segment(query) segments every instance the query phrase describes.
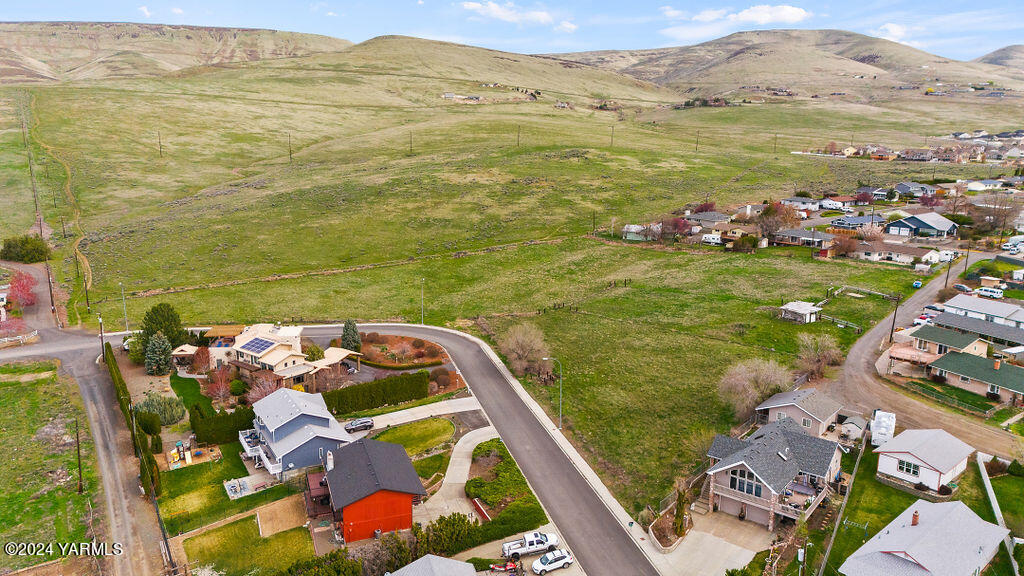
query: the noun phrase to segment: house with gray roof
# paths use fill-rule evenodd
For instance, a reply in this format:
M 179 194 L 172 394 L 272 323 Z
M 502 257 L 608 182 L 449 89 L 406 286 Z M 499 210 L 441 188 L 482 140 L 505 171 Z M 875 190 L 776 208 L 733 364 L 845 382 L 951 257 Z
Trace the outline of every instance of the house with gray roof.
M 704 227 L 709 227 L 721 222 L 727 222 L 732 220 L 732 216 L 724 214 L 720 212 L 712 211 L 708 211 L 706 212 L 698 212 L 683 216 L 689 221 Z
M 974 451 L 972 447 L 942 429 L 910 429 L 902 432 L 875 449 L 878 456 L 877 475 L 885 477 L 913 485 L 922 484 L 937 492 L 941 486 L 954 482 L 966 469 L 969 458 Z
M 717 434 L 708 453 L 712 461 L 702 491 L 715 510 L 763 525 L 772 531 L 780 518 L 800 519 L 809 515 L 832 491 L 828 483 L 835 481 L 840 473 L 840 451 L 837 443 L 807 434 L 801 425 L 786 416 L 762 427 L 743 440 Z
M 834 228 L 849 230 L 857 230 L 868 225 L 874 225 L 883 226 L 886 222 L 886 218 L 879 214 L 871 214 L 863 216 L 855 216 L 847 215 L 831 220 L 830 225 Z
M 776 245 L 784 245 L 816 247 L 826 249 L 832 246 L 836 235 L 814 230 L 798 229 L 780 229 L 772 236 L 772 243 Z
M 476 572 L 472 564 L 434 555 L 428 554 L 405 566 L 392 573 L 391 576 L 476 576 Z
M 889 223 L 884 229 L 885 233 L 901 236 L 916 236 L 939 237 L 956 236 L 959 228 L 956 223 L 935 212 L 927 212 L 906 217 Z
M 783 392 L 773 395 L 755 408 L 755 415 L 760 423 L 766 423 L 789 418 L 798 423 L 806 433 L 815 436 L 823 436 L 828 432 L 830 427 L 834 429 L 842 405 L 824 393 L 814 388 L 804 388 L 798 390 Z
M 948 312 L 943 312 L 933 319 L 934 325 L 964 333 L 976 335 L 992 343 L 1008 346 L 1015 346 L 1024 345 L 1024 329 L 1018 328 Z
M 290 476 L 307 467 L 320 465 L 326 452 L 355 440 L 333 416 L 328 409 L 321 394 L 310 394 L 283 387 L 252 404 L 254 413 L 253 428 L 239 432 L 239 438 L 246 456 L 257 462 L 257 466 L 262 467 L 280 479 Z
M 961 352 L 985 358 L 988 352 L 988 344 L 977 335 L 932 325 L 923 325 L 914 329 L 911 334 L 911 342 L 894 344 L 889 350 L 890 357 L 896 360 L 909 362 L 916 365 L 924 366 L 938 359 L 943 355 L 952 352 Z
M 895 189 L 900 195 L 907 196 L 912 196 L 916 198 L 927 195 L 932 195 L 936 192 L 937 188 L 931 185 L 910 181 L 906 182 L 902 182 L 896 185 Z
M 1024 404 L 1024 368 L 1009 363 L 1005 360 L 956 352 L 950 352 L 928 364 L 929 374 L 934 378 L 940 378 L 948 384 L 991 398 L 998 396 L 999 402 L 1009 402 L 1015 405 Z
M 407 453 L 401 445 L 364 438 L 330 451 L 324 460 L 325 476 L 335 520 L 346 542 L 361 541 L 384 533 L 410 529 L 412 525 L 412 508 L 426 493 Z
M 910 576 L 969 576 L 983 573 L 998 551 L 1000 543 L 1009 535 L 1009 530 L 983 520 L 961 501 L 934 503 L 919 499 L 905 510 L 846 559 L 839 568 L 839 573 L 845 576 L 870 576 L 887 575 Z
M 1016 328 L 1024 328 L 1024 308 L 1018 305 L 966 294 L 958 294 L 946 302 L 943 307 L 946 312 L 983 320 Z

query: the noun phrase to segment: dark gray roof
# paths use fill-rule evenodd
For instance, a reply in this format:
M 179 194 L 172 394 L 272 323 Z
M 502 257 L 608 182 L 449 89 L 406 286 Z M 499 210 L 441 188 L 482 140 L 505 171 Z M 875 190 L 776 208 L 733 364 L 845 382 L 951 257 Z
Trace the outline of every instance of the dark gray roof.
M 727 215 L 716 211 L 711 211 L 707 212 L 698 212 L 684 217 L 689 220 L 718 222 L 731 220 L 732 216 Z
M 799 229 L 780 229 L 775 234 L 776 237 L 780 237 L 796 238 L 818 240 L 831 240 L 835 238 L 835 235 L 815 230 Z
M 333 451 L 334 468 L 326 473 L 333 509 L 338 510 L 382 490 L 422 495 L 426 493 L 404 448 L 400 445 L 368 439 L 361 439 Z
M 832 459 L 838 447 L 837 443 L 804 433 L 800 425 L 789 417 L 763 426 L 744 441 L 717 435 L 707 456 L 719 459 L 718 463 L 708 470 L 708 475 L 729 468 L 743 463 L 775 493 L 782 493 L 793 479 L 800 473 L 807 473 L 827 479 Z
M 392 576 L 475 576 L 476 572 L 473 566 L 469 563 L 429 554 L 394 572 Z
M 946 312 L 945 311 L 932 320 L 935 325 L 980 335 L 985 338 L 997 339 L 1016 344 L 1024 345 L 1024 330 L 1010 326 Z
M 965 333 L 936 326 L 923 325 L 916 329 L 912 335 L 913 338 L 945 345 L 958 350 L 962 350 L 970 345 L 980 338 L 977 335 Z
M 806 388 L 798 390 L 783 392 L 774 395 L 755 408 L 760 410 L 789 405 L 797 406 L 818 420 L 823 422 L 838 412 L 842 405 L 830 397 L 814 388 Z

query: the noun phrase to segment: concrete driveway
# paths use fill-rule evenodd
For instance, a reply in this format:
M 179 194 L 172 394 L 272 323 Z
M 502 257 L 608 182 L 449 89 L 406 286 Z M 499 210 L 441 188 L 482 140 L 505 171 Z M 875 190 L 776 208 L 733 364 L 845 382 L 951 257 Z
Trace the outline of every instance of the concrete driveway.
M 757 552 L 769 548 L 774 535 L 761 526 L 721 513 L 712 512 L 706 515 L 693 514 L 694 526 L 678 547 L 666 556 L 671 574 L 682 576 L 697 576 L 722 575 L 729 569 L 743 568 L 751 561 Z

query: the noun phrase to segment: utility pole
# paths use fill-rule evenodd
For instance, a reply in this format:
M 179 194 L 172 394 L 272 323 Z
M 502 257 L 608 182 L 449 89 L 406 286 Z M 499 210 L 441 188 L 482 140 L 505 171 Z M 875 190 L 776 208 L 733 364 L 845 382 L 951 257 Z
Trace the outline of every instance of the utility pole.
M 947 270 L 945 276 L 944 284 L 944 288 L 948 288 L 948 282 L 951 269 L 953 268 L 954 260 L 955 259 L 951 258 L 947 266 Z
M 521 126 L 522 125 L 517 125 L 517 130 L 516 147 L 520 146 Z
M 614 124 L 611 128 L 610 147 L 614 147 Z
M 901 295 L 897 294 L 894 299 L 895 305 L 893 314 L 893 318 L 891 327 L 889 340 L 891 344 L 894 339 L 894 332 L 896 323 L 896 319 L 900 301 L 901 299 Z
M 425 325 L 424 316 L 424 296 L 425 278 L 421 278 L 421 325 Z
M 61 219 L 63 238 L 67 238 L 66 226 L 65 225 L 65 220 L 63 216 L 60 216 L 60 221 Z M 77 259 L 76 261 L 76 267 L 77 265 Z
M 697 152 L 699 147 L 699 141 L 700 131 L 698 130 L 696 131 L 695 148 L 695 152 Z
M 162 137 L 160 132 L 158 129 L 158 143 L 159 157 L 161 158 L 163 157 L 162 150 Z
M 101 355 L 105 358 L 104 336 L 102 315 L 98 315 L 98 318 L 100 330 L 100 337 Z
M 76 443 L 76 447 L 78 467 L 78 494 L 84 493 L 83 492 L 82 468 L 79 429 L 79 424 L 77 416 L 75 419 Z
M 778 135 L 777 132 L 774 136 L 773 150 L 773 154 L 776 154 L 777 152 Z
M 287 134 L 288 143 L 288 147 L 289 163 L 291 163 L 293 158 L 292 147 L 291 136 L 289 131 Z

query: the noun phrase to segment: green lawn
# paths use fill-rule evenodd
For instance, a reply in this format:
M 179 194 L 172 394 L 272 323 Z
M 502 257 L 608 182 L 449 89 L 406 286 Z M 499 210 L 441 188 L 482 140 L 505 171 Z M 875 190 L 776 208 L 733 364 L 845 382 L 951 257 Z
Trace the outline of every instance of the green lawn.
M 52 362 L 20 362 L 0 365 L 0 374 L 5 375 L 20 376 L 28 374 L 49 372 L 56 369 L 56 364 Z
M 184 547 L 191 566 L 201 567 L 210 565 L 227 576 L 256 576 L 276 574 L 286 569 L 296 562 L 312 558 L 314 554 L 311 537 L 307 528 L 299 527 L 275 534 L 267 538 L 261 538 L 255 517 L 248 517 L 203 533 L 185 540 Z
M 944 397 L 967 405 L 981 412 L 984 412 L 994 407 L 998 403 L 983 396 L 961 388 L 952 385 L 936 383 L 928 380 L 919 379 L 907 382 L 911 386 L 931 391 Z
M 53 376 L 22 383 L 5 382 L 0 384 L 0 452 L 5 457 L 0 469 L 0 542 L 47 542 L 58 543 L 81 542 L 90 538 L 88 515 L 90 507 L 102 514 L 102 502 L 94 498 L 101 488 L 95 463 L 94 448 L 85 412 L 74 381 Z M 32 557 L 0 554 L 0 572 L 15 570 L 50 559 L 54 556 Z M 77 494 L 77 464 L 75 445 L 75 418 L 78 419 L 82 458 L 83 494 Z M 3 373 L 27 373 L 25 365 L 3 365 Z M 36 367 L 45 371 L 53 369 L 53 364 L 41 363 Z
M 437 454 L 414 461 L 413 465 L 416 470 L 419 477 L 425 480 L 430 478 L 437 472 L 445 472 L 448 466 L 451 454 L 450 450 L 442 453 Z
M 182 402 L 186 408 L 186 410 L 198 405 L 201 412 L 207 416 L 212 416 L 215 412 L 210 398 L 202 394 L 200 380 L 193 378 L 182 377 L 175 373 L 170 374 L 170 384 L 172 389 Z
M 1016 537 L 1024 537 L 1024 478 L 1013 476 L 1007 474 L 990 480 L 997 498 L 1007 526 Z
M 997 427 L 1020 411 L 1020 408 L 1010 407 L 1005 407 L 994 412 L 992 416 L 987 419 L 986 422 Z
M 389 428 L 374 436 L 376 440 L 403 445 L 410 457 L 433 449 L 450 440 L 454 436 L 455 426 L 451 421 L 443 418 L 430 418 Z
M 176 470 L 161 473 L 162 494 L 159 499 L 160 508 L 168 533 L 172 535 L 187 532 L 237 513 L 248 510 L 298 492 L 298 489 L 288 484 L 280 484 L 258 493 L 234 500 L 229 499 L 223 485 L 223 481 L 248 475 L 240 456 L 241 445 L 237 442 L 220 446 L 224 458 L 219 462 L 198 464 Z

